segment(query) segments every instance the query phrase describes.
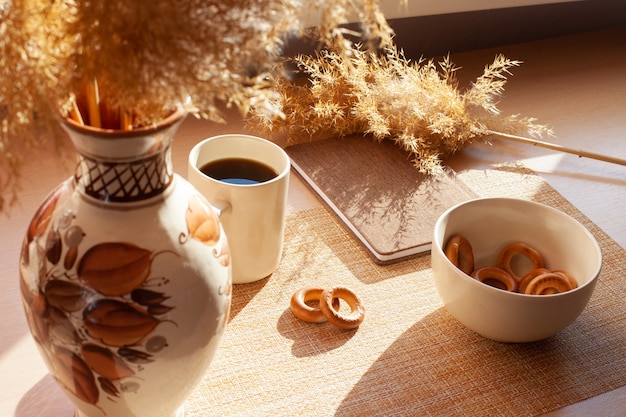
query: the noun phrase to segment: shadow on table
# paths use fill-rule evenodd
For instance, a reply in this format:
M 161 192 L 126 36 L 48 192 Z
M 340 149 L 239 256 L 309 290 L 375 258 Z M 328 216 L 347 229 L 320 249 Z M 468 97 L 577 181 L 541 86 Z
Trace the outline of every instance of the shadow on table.
M 355 278 L 365 284 L 374 284 L 389 279 L 414 272 L 417 267 L 425 267 L 429 260 L 429 252 L 414 256 L 382 266 L 376 263 L 373 258 L 340 223 L 327 207 L 309 209 L 296 215 L 306 219 L 291 220 L 288 224 L 283 259 L 289 261 L 282 263 L 280 277 L 283 285 L 295 285 L 300 282 L 307 285 L 324 280 L 332 274 L 337 277 L 344 272 L 349 272 Z
M 263 288 L 271 278 L 270 276 L 260 280 L 250 283 L 233 285 L 233 289 L 231 307 L 230 313 L 228 321 L 230 323 L 238 314 Z
M 314 356 L 334 350 L 342 346 L 350 340 L 358 330 L 345 330 L 335 327 L 328 323 L 306 323 L 296 318 L 291 311 L 290 308 L 286 308 L 278 319 L 277 328 L 278 332 L 284 337 L 293 341 L 293 344 L 291 349 L 293 356 L 298 358 Z M 306 337 L 303 338 L 303 332 L 306 332 Z
M 462 326 L 442 307 L 413 325 L 376 360 L 338 407 L 335 416 L 366 415 L 370 416 L 407 415 L 501 415 L 504 409 L 510 415 L 535 415 L 560 408 L 624 385 L 626 380 L 618 365 L 624 363 L 624 358 L 609 340 L 622 337 L 610 334 L 617 329 L 601 325 L 590 315 L 583 317 L 554 337 L 538 342 L 522 344 L 499 343 L 484 338 Z
M 36 384 L 21 398 L 15 411 L 14 417 L 73 417 L 75 409 L 74 406 L 59 387 L 51 375 L 46 375 Z

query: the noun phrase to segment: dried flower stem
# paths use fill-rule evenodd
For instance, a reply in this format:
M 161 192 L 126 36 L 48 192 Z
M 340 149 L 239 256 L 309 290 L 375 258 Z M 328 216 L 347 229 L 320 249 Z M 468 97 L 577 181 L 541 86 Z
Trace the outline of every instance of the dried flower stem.
M 100 101 L 99 90 L 97 80 L 94 79 L 93 81 L 86 84 L 86 97 L 89 120 L 89 124 L 93 127 L 100 128 L 101 126 L 100 107 Z
M 77 104 L 75 100 L 71 100 L 71 106 L 69 114 L 69 117 L 79 124 L 84 126 L 84 120 L 81 114 Z
M 504 139 L 540 147 L 579 156 L 611 163 L 626 166 L 626 160 L 624 159 L 614 157 L 607 155 L 595 153 L 579 149 L 575 149 L 552 143 L 506 133 L 494 131 L 488 131 L 488 134 L 500 137 Z
M 458 69 L 447 56 L 440 62 L 429 60 L 410 61 L 395 46 L 389 46 L 378 52 L 365 51 L 354 44 L 349 54 L 332 49 L 319 52 L 315 57 L 302 56 L 295 59 L 297 65 L 310 78 L 307 86 L 282 80 L 277 83 L 277 89 L 281 94 L 282 108 L 286 116 L 284 120 L 276 120 L 259 117 L 255 122 L 268 133 L 275 132 L 287 133 L 289 142 L 297 142 L 315 137 L 342 136 L 357 134 L 369 135 L 379 140 L 393 140 L 397 145 L 411 154 L 415 165 L 423 173 L 436 174 L 442 171 L 444 159 L 463 149 L 478 139 L 488 136 L 490 131 L 502 131 L 520 133 L 538 137 L 550 133 L 550 129 L 535 122 L 533 118 L 522 118 L 515 116 L 501 116 L 497 105 L 511 68 L 519 66 L 521 62 L 497 55 L 492 63 L 486 66 L 482 75 L 466 90 L 459 89 L 455 74 Z

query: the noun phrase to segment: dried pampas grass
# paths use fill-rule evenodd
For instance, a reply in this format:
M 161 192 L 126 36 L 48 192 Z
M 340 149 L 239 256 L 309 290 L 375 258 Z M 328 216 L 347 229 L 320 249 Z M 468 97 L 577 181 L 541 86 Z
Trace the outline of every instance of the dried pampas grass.
M 511 69 L 518 66 L 520 62 L 498 55 L 469 88 L 463 91 L 459 89 L 455 74 L 458 70 L 448 57 L 437 63 L 432 60 L 409 61 L 394 45 L 388 45 L 379 53 L 353 46 L 348 54 L 343 50 L 324 50 L 313 56 L 299 56 L 295 58 L 296 65 L 309 78 L 307 83 L 284 79 L 276 80 L 276 88 L 280 95 L 280 104 L 287 117 L 281 121 L 258 115 L 251 122 L 269 134 L 286 134 L 291 142 L 305 141 L 318 137 L 366 134 L 381 140 L 392 140 L 412 155 L 414 164 L 423 173 L 436 174 L 442 171 L 442 160 L 467 146 L 477 139 L 502 131 L 540 137 L 551 133 L 549 128 L 536 123 L 534 119 L 500 115 L 497 104 Z
M 0 0 L 0 212 L 4 202 L 14 200 L 21 156 L 26 146 L 54 151 L 64 137 L 58 125 L 59 115 L 70 111 L 74 101 L 80 101 L 81 91 L 96 80 L 109 106 L 132 110 L 135 125 L 149 125 L 159 120 L 163 114 L 182 102 L 189 103 L 188 110 L 199 117 L 219 121 L 223 106 L 235 106 L 245 114 L 250 110 L 271 119 L 282 116 L 280 108 L 274 106 L 278 99 L 270 80 L 282 77 L 274 72 L 286 37 L 304 33 L 303 16 L 319 15 L 320 26 L 310 34 L 320 41 L 340 49 L 350 47 L 342 39 L 344 32 L 340 26 L 352 16 L 362 19 L 364 35 L 388 40 L 392 33 L 374 0 L 175 0 L 155 0 L 135 2 L 124 0 Z

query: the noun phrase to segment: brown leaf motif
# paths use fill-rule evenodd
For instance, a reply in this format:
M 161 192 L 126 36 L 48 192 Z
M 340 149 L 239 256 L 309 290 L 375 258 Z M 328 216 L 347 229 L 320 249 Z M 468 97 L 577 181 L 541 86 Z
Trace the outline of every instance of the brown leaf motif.
M 52 191 L 34 215 L 30 223 L 27 231 L 26 240 L 29 243 L 33 241 L 35 237 L 43 234 L 47 228 L 50 222 L 59 199 L 63 191 L 63 185 L 61 185 Z
M 61 257 L 63 247 L 62 242 L 61 235 L 57 229 L 51 228 L 48 232 L 46 240 L 46 256 L 48 260 L 51 264 L 56 265 L 59 261 Z
M 66 253 L 64 260 L 64 267 L 66 270 L 70 270 L 74 265 L 76 261 L 78 254 L 78 248 L 76 247 L 70 247 Z
M 230 249 L 226 241 L 222 246 L 220 251 L 214 250 L 214 254 L 218 260 L 221 265 L 225 267 L 229 266 L 231 258 Z
M 47 322 L 50 336 L 56 344 L 71 345 L 75 344 L 80 338 L 68 315 L 60 309 L 53 307 L 48 308 Z
M 212 246 L 216 244 L 220 238 L 220 225 L 218 217 L 208 203 L 198 195 L 194 195 L 189 199 L 189 203 L 186 215 L 186 222 L 189 234 L 193 238 L 207 245 Z
M 25 309 L 26 313 L 26 318 L 33 337 L 36 342 L 45 347 L 49 343 L 50 333 L 50 329 L 45 318 L 48 313 L 48 308 L 45 297 L 42 294 L 34 292 L 29 292 L 28 298 L 23 298 L 24 305 L 31 307 Z
M 83 325 L 88 334 L 95 339 L 100 341 L 106 345 L 118 347 L 135 345 L 153 331 L 160 322 L 159 320 L 134 306 L 128 303 L 111 299 L 102 299 L 92 303 L 84 310 L 83 319 Z
M 122 359 L 117 356 L 108 348 L 93 344 L 84 344 L 81 349 L 81 356 L 87 364 L 94 372 L 110 381 L 117 380 L 134 375 L 135 373 Z
M 67 312 L 73 312 L 78 311 L 85 307 L 90 301 L 92 297 L 95 293 L 87 288 L 74 282 L 59 279 L 55 279 L 47 282 L 45 286 L 45 293 L 48 304 L 58 308 Z
M 140 288 L 132 291 L 131 296 L 132 300 L 144 306 L 157 305 L 161 304 L 169 298 L 169 297 L 162 293 L 146 289 Z
M 51 358 L 53 367 L 55 370 L 55 376 L 60 383 L 69 391 L 82 400 L 91 404 L 96 404 L 99 399 L 99 391 L 93 374 L 88 366 L 80 356 L 64 348 L 56 347 Z
M 150 274 L 152 258 L 152 253 L 131 243 L 121 242 L 105 242 L 93 246 L 82 256 L 77 269 L 80 280 L 102 294 L 109 296 L 120 296 L 130 293 L 135 289 L 141 286 Z
M 120 393 L 118 389 L 113 382 L 108 379 L 104 377 L 98 377 L 97 379 L 103 391 L 112 396 L 117 397 L 118 397 Z
M 126 360 L 134 364 L 147 364 L 153 362 L 152 355 L 143 351 L 126 347 L 118 349 L 117 353 Z
M 126 393 L 133 393 L 140 389 L 140 383 L 135 379 L 143 368 L 156 361 L 155 354 L 168 346 L 165 336 L 152 334 L 158 325 L 167 320 L 156 317 L 169 313 L 174 307 L 166 305 L 171 296 L 145 287 L 166 285 L 170 280 L 166 277 L 156 277 L 149 281 L 155 255 L 171 251 L 154 252 L 129 242 L 102 242 L 85 249 L 80 246 L 86 236 L 75 213 L 68 209 L 54 223 L 55 211 L 62 189 L 57 189 L 40 208 L 31 222 L 22 247 L 22 262 L 20 266 L 20 289 L 28 323 L 35 341 L 41 345 L 44 359 L 60 384 L 80 400 L 97 406 L 106 399 L 113 401 Z M 206 226 L 200 225 L 193 230 L 204 238 L 208 236 Z

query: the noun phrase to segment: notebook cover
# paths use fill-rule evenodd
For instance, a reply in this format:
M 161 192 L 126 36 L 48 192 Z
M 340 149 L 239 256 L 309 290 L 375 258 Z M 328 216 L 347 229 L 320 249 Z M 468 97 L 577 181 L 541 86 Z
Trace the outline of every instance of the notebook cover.
M 345 137 L 300 143 L 286 148 L 294 169 L 336 214 L 379 263 L 386 263 L 431 250 L 433 227 L 439 216 L 448 208 L 458 203 L 476 198 L 476 194 L 460 180 L 450 168 L 445 168 L 443 175 L 433 176 L 422 174 L 413 165 L 409 154 L 390 141 L 379 141 L 363 137 Z

